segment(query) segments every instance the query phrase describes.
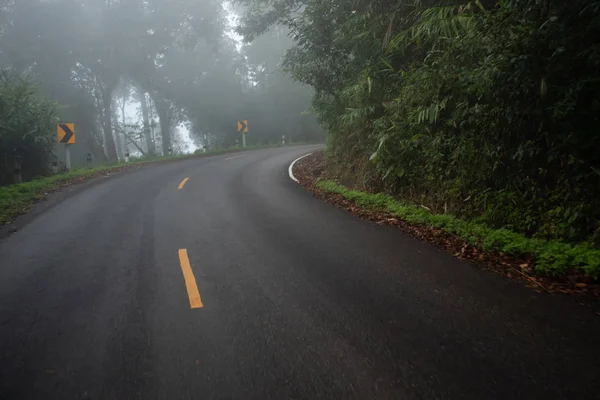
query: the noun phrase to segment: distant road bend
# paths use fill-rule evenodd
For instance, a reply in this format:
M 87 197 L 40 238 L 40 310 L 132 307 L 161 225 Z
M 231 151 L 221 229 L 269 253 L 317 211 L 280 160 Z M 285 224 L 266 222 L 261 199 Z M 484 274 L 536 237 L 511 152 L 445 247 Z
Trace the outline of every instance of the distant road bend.
M 517 283 L 457 260 L 447 253 L 403 235 L 399 230 L 363 221 L 312 197 L 288 176 L 290 162 L 320 146 L 306 146 L 262 150 L 158 165 L 115 176 L 69 195 L 0 243 L 0 399 L 518 399 L 592 399 L 600 394 L 599 315 L 570 298 L 539 294 Z

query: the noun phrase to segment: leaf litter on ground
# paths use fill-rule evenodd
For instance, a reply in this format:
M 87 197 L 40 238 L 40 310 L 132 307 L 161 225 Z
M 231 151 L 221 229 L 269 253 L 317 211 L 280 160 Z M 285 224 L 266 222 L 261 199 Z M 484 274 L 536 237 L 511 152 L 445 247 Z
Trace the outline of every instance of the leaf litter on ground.
M 446 250 L 459 259 L 471 261 L 475 265 L 482 269 L 491 271 L 523 282 L 529 287 L 538 292 L 557 293 L 600 297 L 600 285 L 596 282 L 589 282 L 589 278 L 575 274 L 562 277 L 549 276 L 536 274 L 535 267 L 535 261 L 532 257 L 507 255 L 496 251 L 485 250 L 474 245 L 457 236 L 431 226 L 406 222 L 384 209 L 376 209 L 363 207 L 337 193 L 328 192 L 320 188 L 317 183 L 323 180 L 331 180 L 336 181 L 336 177 L 327 174 L 324 152 L 320 151 L 312 154 L 296 163 L 294 174 L 299 180 L 301 185 L 311 192 L 314 197 L 339 207 L 363 219 L 369 220 L 380 225 L 389 225 L 397 228 L 413 237 Z

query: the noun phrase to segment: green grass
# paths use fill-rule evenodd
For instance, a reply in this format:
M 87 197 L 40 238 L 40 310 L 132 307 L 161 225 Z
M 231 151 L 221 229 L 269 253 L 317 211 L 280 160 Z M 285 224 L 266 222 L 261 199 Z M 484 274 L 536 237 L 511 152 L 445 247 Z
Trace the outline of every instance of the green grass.
M 27 182 L 0 187 L 0 225 L 10 223 L 15 217 L 23 212 L 36 202 L 44 198 L 47 192 L 74 181 L 80 181 L 90 179 L 97 176 L 102 173 L 116 170 L 125 166 L 137 165 L 141 165 L 208 156 L 234 152 L 238 152 L 270 147 L 282 147 L 280 146 L 250 146 L 245 149 L 235 148 L 224 148 L 212 150 L 205 153 L 200 151 L 193 155 L 173 156 L 156 156 L 144 157 L 132 160 L 128 163 L 118 163 L 108 164 L 89 169 L 75 169 L 71 172 L 40 178 Z
M 532 256 L 535 260 L 535 270 L 539 273 L 556 276 L 562 276 L 572 273 L 581 274 L 597 280 L 600 276 L 600 249 L 592 248 L 588 243 L 574 244 L 574 245 L 558 241 L 550 241 L 526 237 L 518 233 L 503 229 L 493 229 L 484 225 L 459 219 L 449 215 L 433 214 L 422 208 L 401 203 L 389 195 L 380 193 L 376 194 L 352 190 L 340 185 L 333 181 L 325 180 L 317 183 L 318 188 L 326 192 L 338 194 L 358 205 L 368 209 L 388 211 L 407 223 L 434 227 L 446 232 L 457 236 L 469 243 L 487 251 L 494 251 L 513 256 Z
M 60 186 L 68 182 L 82 178 L 90 178 L 96 176 L 102 172 L 121 167 L 124 165 L 108 165 L 90 169 L 79 169 L 71 172 L 38 179 L 23 183 L 0 187 L 0 224 L 5 224 L 11 222 L 14 217 L 24 211 L 35 202 L 45 197 L 45 193 L 53 188 Z

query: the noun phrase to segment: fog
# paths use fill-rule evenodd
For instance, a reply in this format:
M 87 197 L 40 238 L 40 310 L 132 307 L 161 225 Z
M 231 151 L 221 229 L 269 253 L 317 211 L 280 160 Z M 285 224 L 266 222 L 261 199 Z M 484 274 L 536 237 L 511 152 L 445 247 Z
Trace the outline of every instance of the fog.
M 600 0 L 0 0 L 0 400 L 9 399 L 422 399 L 599 399 L 600 263 Z
M 128 153 L 131 157 L 189 153 L 199 149 L 239 146 L 242 138 L 237 131 L 237 120 L 248 120 L 248 145 L 280 144 L 284 138 L 296 142 L 321 140 L 323 136 L 315 117 L 307 114 L 313 93 L 311 88 L 296 82 L 281 69 L 283 55 L 293 44 L 284 28 L 276 26 L 250 43 L 243 43 L 235 28 L 245 7 L 217 0 L 0 0 L 0 66 L 4 73 L 5 85 L 12 85 L 17 80 L 26 80 L 28 89 L 35 91 L 36 98 L 46 99 L 56 106 L 59 121 L 75 124 L 77 144 L 71 148 L 74 164 L 83 163 L 91 154 L 95 163 L 123 160 Z M 44 148 L 33 151 L 21 138 L 4 136 L 1 143 L 5 161 L 17 155 L 24 160 L 23 174 L 42 174 L 41 167 L 31 167 L 32 159 L 43 166 L 61 157 L 62 147 L 57 145 L 54 131 L 50 138 L 45 136 L 35 140 L 46 142 Z M 58 121 L 46 121 L 50 127 Z

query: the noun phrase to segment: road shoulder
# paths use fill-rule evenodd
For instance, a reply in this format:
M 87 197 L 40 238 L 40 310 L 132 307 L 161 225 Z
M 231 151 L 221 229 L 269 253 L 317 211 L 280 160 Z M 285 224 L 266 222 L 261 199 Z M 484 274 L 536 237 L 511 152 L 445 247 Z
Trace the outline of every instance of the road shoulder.
M 600 295 L 600 285 L 597 281 L 577 275 L 572 275 L 564 277 L 554 277 L 535 273 L 535 260 L 529 257 L 507 255 L 501 252 L 485 250 L 479 246 L 474 245 L 457 236 L 438 228 L 417 223 L 408 222 L 394 214 L 384 209 L 376 207 L 366 207 L 339 193 L 323 189 L 323 181 L 336 181 L 335 177 L 328 176 L 323 152 L 316 152 L 297 161 L 293 168 L 293 174 L 299 182 L 303 186 L 317 198 L 343 209 L 360 218 L 372 221 L 380 225 L 388 225 L 396 227 L 411 236 L 445 250 L 457 258 L 471 261 L 472 265 L 520 281 L 537 292 L 544 293 L 560 293 L 580 296 L 594 302 Z

